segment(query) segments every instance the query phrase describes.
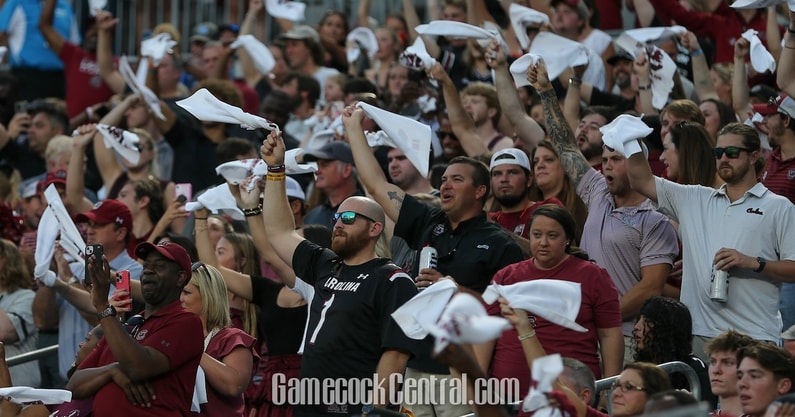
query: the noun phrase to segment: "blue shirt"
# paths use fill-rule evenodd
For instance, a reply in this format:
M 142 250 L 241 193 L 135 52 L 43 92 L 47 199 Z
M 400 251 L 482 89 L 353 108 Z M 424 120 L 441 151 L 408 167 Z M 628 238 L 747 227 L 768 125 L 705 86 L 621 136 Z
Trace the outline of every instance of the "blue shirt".
M 38 27 L 42 4 L 41 0 L 7 0 L 0 11 L 0 32 L 8 33 L 9 62 L 12 67 L 22 67 L 35 68 L 41 70 L 63 70 L 63 64 L 56 54 L 48 46 Z M 68 41 L 79 44 L 79 33 L 71 5 L 66 0 L 58 0 L 56 6 L 53 22 L 53 27 Z

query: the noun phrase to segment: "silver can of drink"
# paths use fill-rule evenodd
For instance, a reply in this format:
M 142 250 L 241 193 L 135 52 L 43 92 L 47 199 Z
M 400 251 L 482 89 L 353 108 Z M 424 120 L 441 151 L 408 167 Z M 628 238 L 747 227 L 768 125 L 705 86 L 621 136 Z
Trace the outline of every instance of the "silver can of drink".
M 420 255 L 419 266 L 419 270 L 426 269 L 432 269 L 437 270 L 437 265 L 438 253 L 436 249 L 429 246 L 427 246 L 422 248 Z
M 724 303 L 727 302 L 728 297 L 729 275 L 728 271 L 720 270 L 713 265 L 711 276 L 711 282 L 709 296 L 711 300 Z

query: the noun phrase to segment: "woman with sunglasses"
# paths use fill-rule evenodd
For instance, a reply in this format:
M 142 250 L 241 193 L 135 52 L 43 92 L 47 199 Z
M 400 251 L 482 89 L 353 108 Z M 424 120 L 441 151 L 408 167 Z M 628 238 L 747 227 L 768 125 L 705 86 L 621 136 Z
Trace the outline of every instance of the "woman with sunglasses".
M 532 333 L 538 332 L 538 340 L 547 352 L 556 353 L 579 360 L 587 365 L 596 377 L 615 375 L 620 372 L 623 359 L 623 341 L 618 293 L 610 277 L 604 269 L 589 261 L 587 255 L 572 245 L 576 228 L 574 219 L 565 208 L 551 203 L 538 208 L 533 214 L 530 226 L 530 242 L 533 258 L 505 267 L 494 275 L 493 283 L 505 285 L 541 279 L 554 279 L 579 283 L 582 287 L 582 300 L 576 323 L 588 329 L 588 333 L 580 333 L 552 323 L 540 317 L 535 317 L 535 328 Z M 518 355 L 521 342 L 516 331 L 510 330 L 503 333 L 497 341 L 476 346 L 476 352 L 481 367 L 492 370 L 490 376 L 497 378 L 520 378 L 520 392 L 527 392 L 531 379 L 531 374 L 524 357 Z M 491 315 L 499 314 L 499 305 L 493 304 L 488 310 Z M 604 365 L 604 371 L 600 365 L 600 355 Z
M 259 357 L 256 351 L 254 338 L 241 330 L 231 327 L 226 285 L 219 271 L 213 267 L 199 262 L 193 264 L 191 280 L 183 289 L 180 299 L 184 308 L 199 316 L 204 327 L 205 347 L 200 364 L 205 374 L 208 403 L 201 404 L 201 415 L 210 416 L 244 416 L 244 405 L 243 392 L 248 386 L 251 378 L 252 370 L 256 368 Z

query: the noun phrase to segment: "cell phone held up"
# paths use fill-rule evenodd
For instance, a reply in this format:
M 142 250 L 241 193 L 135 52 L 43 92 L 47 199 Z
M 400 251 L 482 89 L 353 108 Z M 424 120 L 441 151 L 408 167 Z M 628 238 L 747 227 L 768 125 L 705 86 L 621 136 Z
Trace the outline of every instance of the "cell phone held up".
M 126 295 L 119 297 L 115 294 L 114 297 L 117 301 L 129 300 L 131 291 L 130 284 L 130 274 L 129 270 L 122 270 L 117 272 L 116 273 L 115 283 L 117 291 L 124 290 L 128 293 Z
M 87 263 L 93 255 L 97 260 L 101 262 L 104 253 L 104 249 L 102 244 L 90 244 L 86 246 L 85 253 Z M 86 285 L 91 285 L 91 282 L 87 266 L 85 269 L 86 273 L 85 274 L 84 281 Z

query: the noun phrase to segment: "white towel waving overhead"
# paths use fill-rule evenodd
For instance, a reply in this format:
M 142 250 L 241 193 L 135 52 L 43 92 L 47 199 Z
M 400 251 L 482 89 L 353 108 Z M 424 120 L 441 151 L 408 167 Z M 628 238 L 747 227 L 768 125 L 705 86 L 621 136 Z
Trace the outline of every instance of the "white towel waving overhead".
M 570 67 L 574 67 L 588 64 L 589 60 L 588 48 L 582 44 L 568 39 L 550 32 L 541 32 L 536 36 L 531 45 L 529 52 L 542 57 L 544 60 L 550 81 L 558 78 L 563 71 Z
M 242 47 L 248 54 L 258 72 L 262 74 L 270 74 L 275 65 L 275 60 L 269 49 L 253 35 L 248 34 L 244 35 L 240 35 L 229 47 L 236 48 Z
M 396 148 L 400 149 L 417 169 L 421 175 L 426 176 L 429 170 L 429 161 L 431 146 L 432 132 L 429 126 L 407 117 L 398 115 L 360 101 L 356 106 L 363 109 L 365 113 L 375 121 L 388 136 Z
M 89 7 L 89 12 L 91 16 L 96 17 L 99 12 L 103 10 L 104 10 L 107 5 L 107 0 L 90 0 L 88 1 Z
M 246 129 L 253 130 L 261 128 L 274 131 L 279 132 L 278 126 L 264 118 L 245 112 L 241 109 L 221 101 L 214 96 L 206 89 L 202 88 L 187 98 L 176 102 L 176 104 L 185 109 L 199 120 L 232 124 L 238 124 Z
M 54 184 L 50 184 L 44 192 L 48 207 L 51 209 L 53 214 L 58 222 L 60 230 L 60 244 L 66 252 L 79 262 L 84 263 L 83 257 L 86 244 L 65 207 Z
M 603 143 L 607 146 L 625 155 L 627 158 L 636 153 L 642 152 L 642 148 L 638 143 L 638 139 L 644 138 L 650 134 L 654 130 L 642 121 L 641 117 L 634 116 L 626 114 L 622 114 L 614 119 L 611 123 L 601 127 L 600 130 L 603 136 Z
M 652 27 L 633 29 L 624 31 L 619 38 L 630 38 L 636 41 L 644 44 L 649 43 L 655 43 L 655 44 L 666 41 L 671 38 L 675 37 L 687 31 L 687 29 L 681 26 L 675 25 L 676 26 L 660 27 Z M 629 49 L 625 48 L 627 51 L 631 51 Z M 619 46 L 624 47 L 620 43 Z
M 457 293 L 450 301 L 445 308 L 441 316 L 437 322 L 420 322 L 435 338 L 434 353 L 438 355 L 449 343 L 464 344 L 477 344 L 491 341 L 499 337 L 503 331 L 511 328 L 510 322 L 506 318 L 489 316 L 480 301 L 470 294 L 464 293 Z
M 139 94 L 149 108 L 152 113 L 162 120 L 166 120 L 160 108 L 160 99 L 145 85 L 137 80 L 135 73 L 132 70 L 126 56 L 123 56 L 119 61 L 119 71 L 129 88 L 135 93 Z
M 741 36 L 749 41 L 750 45 L 750 58 L 751 64 L 754 70 L 759 73 L 771 72 L 770 73 L 775 72 L 776 66 L 776 62 L 771 53 L 767 50 L 758 37 L 758 32 L 753 29 L 747 29 Z
M 151 58 L 155 66 L 159 66 L 162 59 L 173 47 L 177 45 L 177 42 L 172 39 L 169 33 L 163 32 L 141 42 L 140 51 L 140 56 L 146 56 Z
M 15 404 L 23 405 L 28 404 L 40 404 L 51 405 L 60 404 L 71 401 L 72 397 L 72 392 L 67 390 L 55 389 L 40 389 L 23 386 L 16 386 L 12 387 L 0 388 L 0 398 Z
M 443 36 L 455 38 L 480 39 L 495 39 L 494 34 L 485 29 L 476 26 L 461 22 L 445 20 L 435 20 L 426 24 L 418 25 L 415 29 L 419 34 L 429 36 Z
M 405 49 L 400 55 L 398 60 L 401 65 L 414 70 L 428 70 L 434 65 L 435 59 L 428 54 L 424 42 L 421 37 L 418 37 L 413 44 Z
M 533 360 L 532 369 L 532 381 L 530 389 L 522 404 L 522 410 L 525 412 L 533 412 L 550 406 L 546 394 L 553 391 L 553 386 L 555 381 L 563 371 L 563 363 L 560 354 L 553 354 Z
M 216 167 L 216 173 L 224 178 L 228 184 L 238 185 L 244 182 L 249 177 L 255 174 L 255 168 L 259 165 L 267 167 L 264 161 L 258 158 L 253 158 L 249 159 L 232 161 L 221 164 Z M 262 171 L 260 170 L 256 173 L 260 174 Z
M 781 0 L 737 0 L 731 3 L 730 7 L 737 9 L 756 9 L 765 8 L 777 5 L 784 2 Z
M 300 148 L 288 150 L 285 153 L 285 171 L 287 175 L 294 175 L 308 173 L 313 173 L 317 171 L 317 162 L 298 163 L 298 158 L 302 158 L 304 150 Z
M 544 25 L 549 25 L 550 21 L 548 15 L 531 8 L 520 5 L 512 2 L 509 9 L 511 24 L 522 49 L 527 50 L 530 46 L 530 40 L 527 34 L 527 28 L 539 28 Z
M 229 188 L 228 184 L 224 183 L 207 190 L 196 198 L 197 201 L 185 203 L 185 211 L 194 211 L 201 208 L 205 208 L 216 214 L 222 211 L 228 214 L 233 218 L 237 220 L 242 220 L 245 218 L 242 211 L 237 206 L 236 201 Z
M 347 59 L 349 63 L 356 62 L 361 54 L 362 49 L 366 50 L 369 59 L 372 61 L 379 48 L 377 39 L 374 33 L 370 28 L 364 27 L 357 27 L 348 34 L 346 38 L 346 45 Z
M 541 279 L 508 285 L 490 284 L 483 293 L 483 298 L 486 304 L 494 304 L 500 295 L 505 298 L 511 307 L 525 310 L 558 325 L 580 332 L 587 332 L 587 329 L 575 322 L 581 306 L 582 293 L 580 284 L 568 281 L 549 279 Z
M 449 279 L 442 279 L 417 294 L 394 311 L 391 315 L 395 321 L 407 337 L 417 340 L 422 340 L 430 333 L 426 326 L 429 323 L 436 323 L 442 315 L 443 311 L 454 294 L 457 287 L 454 281 Z
M 273 17 L 288 20 L 294 22 L 300 22 L 305 20 L 305 14 L 306 4 L 298 1 L 274 0 L 266 0 L 266 7 L 268 14 Z
M 541 58 L 539 55 L 531 53 L 527 53 L 517 59 L 510 65 L 509 70 L 513 78 L 515 84 L 517 88 L 532 85 L 527 79 L 527 72 L 530 67 L 537 64 Z
M 99 124 L 95 126 L 102 136 L 104 144 L 106 148 L 113 148 L 120 156 L 134 165 L 138 164 L 140 160 L 140 139 L 138 135 L 132 132 L 113 126 L 103 124 Z
M 60 228 L 59 224 L 50 207 L 46 207 L 40 219 L 36 239 L 36 247 L 34 255 L 35 262 L 34 277 L 43 282 L 46 286 L 50 287 L 55 284 L 56 274 L 50 270 L 51 262 L 54 255 L 55 245 Z
M 636 59 L 641 53 L 645 53 L 650 65 L 650 76 L 652 96 L 652 105 L 657 109 L 662 109 L 667 103 L 668 97 L 674 86 L 674 75 L 677 69 L 676 65 L 667 53 L 658 47 L 654 45 L 637 39 L 624 33 L 619 38 L 616 42 L 616 45 L 625 50 Z

